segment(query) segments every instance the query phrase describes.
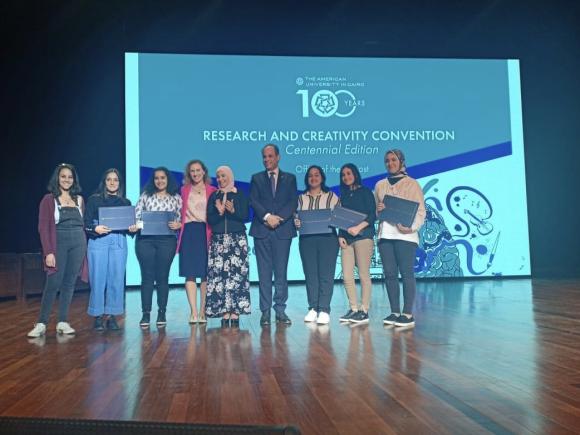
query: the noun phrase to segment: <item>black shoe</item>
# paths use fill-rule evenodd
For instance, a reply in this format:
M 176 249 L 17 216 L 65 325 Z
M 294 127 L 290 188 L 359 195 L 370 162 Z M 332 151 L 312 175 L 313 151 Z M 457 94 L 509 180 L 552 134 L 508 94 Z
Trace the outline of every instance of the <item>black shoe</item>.
M 285 312 L 281 312 L 283 313 L 276 314 L 276 322 L 278 323 L 282 323 L 288 325 L 289 325 L 292 323 L 288 316 L 287 316 Z
M 269 326 L 271 323 L 271 319 L 270 312 L 268 311 L 264 311 L 262 314 L 260 321 L 260 325 L 263 326 Z
M 386 325 L 394 325 L 399 317 L 401 315 L 397 314 L 394 314 L 392 313 L 383 320 L 383 323 Z
M 159 310 L 158 313 L 156 324 L 159 327 L 165 327 L 166 323 L 166 316 L 165 311 L 163 311 Z
M 350 309 L 349 309 L 347 313 L 339 318 L 339 321 L 344 322 L 348 322 L 357 312 Z
M 397 319 L 394 325 L 400 327 L 411 327 L 415 325 L 415 321 L 413 316 L 409 317 L 408 318 L 405 314 L 401 314 Z
M 350 322 L 355 323 L 367 323 L 369 322 L 369 318 L 368 313 L 367 313 L 362 310 L 360 310 L 354 315 L 350 318 Z
M 115 317 L 112 315 L 107 319 L 106 326 L 107 324 L 107 329 L 115 331 L 120 329 Z
M 221 326 L 222 328 L 226 328 L 230 326 L 230 319 L 222 318 L 221 322 Z
M 105 327 L 104 328 L 102 316 L 96 316 L 94 322 L 94 327 L 93 325 L 94 330 L 99 331 L 104 331 Z
M 230 326 L 233 328 L 239 328 L 239 318 L 235 318 L 230 320 Z
M 149 327 L 150 323 L 150 313 L 148 312 L 143 312 L 142 318 L 139 324 L 141 326 L 139 327 L 145 328 Z

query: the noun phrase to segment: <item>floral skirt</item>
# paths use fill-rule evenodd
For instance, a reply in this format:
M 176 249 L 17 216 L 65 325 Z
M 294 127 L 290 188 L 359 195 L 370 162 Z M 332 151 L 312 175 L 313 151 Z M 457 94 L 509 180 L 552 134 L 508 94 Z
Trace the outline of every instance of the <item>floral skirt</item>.
M 239 315 L 250 314 L 250 293 L 248 247 L 247 238 L 245 232 L 237 233 L 213 234 L 209 251 L 207 285 L 206 312 L 207 317 L 220 317 L 226 313 L 233 313 Z

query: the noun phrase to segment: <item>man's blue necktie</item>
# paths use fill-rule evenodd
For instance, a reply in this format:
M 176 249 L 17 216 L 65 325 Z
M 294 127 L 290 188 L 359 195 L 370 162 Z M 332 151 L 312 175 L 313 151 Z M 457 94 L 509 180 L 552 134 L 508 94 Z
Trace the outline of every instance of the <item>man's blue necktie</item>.
M 270 183 L 271 186 L 272 196 L 275 197 L 276 187 L 275 172 L 273 171 L 269 173 Z

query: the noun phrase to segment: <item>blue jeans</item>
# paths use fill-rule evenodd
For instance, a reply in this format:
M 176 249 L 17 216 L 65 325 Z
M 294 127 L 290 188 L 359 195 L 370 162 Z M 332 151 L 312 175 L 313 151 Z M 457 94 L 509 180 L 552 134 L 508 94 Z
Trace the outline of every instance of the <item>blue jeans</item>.
M 104 314 L 117 315 L 124 313 L 125 274 L 127 255 L 127 244 L 125 234 L 113 233 L 88 241 L 88 257 L 89 275 L 91 290 L 87 313 L 92 316 L 99 316 Z

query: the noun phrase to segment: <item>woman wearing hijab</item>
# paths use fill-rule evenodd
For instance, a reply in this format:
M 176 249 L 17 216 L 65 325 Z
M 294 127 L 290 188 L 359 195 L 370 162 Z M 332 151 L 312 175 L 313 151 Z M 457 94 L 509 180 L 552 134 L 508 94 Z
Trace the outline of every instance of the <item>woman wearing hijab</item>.
M 385 194 L 417 202 L 419 206 L 414 221 L 410 227 L 406 227 L 400 224 L 395 225 L 385 221 L 380 222 L 378 234 L 378 247 L 382 262 L 388 296 L 391 308 L 391 314 L 384 319 L 384 324 L 399 326 L 414 326 L 415 322 L 412 312 L 416 291 L 416 285 L 414 270 L 415 253 L 419 242 L 418 231 L 424 222 L 426 214 L 423 192 L 418 182 L 407 175 L 404 155 L 401 150 L 395 149 L 386 152 L 384 158 L 385 166 L 388 172 L 387 178 L 379 181 L 375 187 L 375 199 L 377 206 L 377 212 L 381 212 L 385 207 L 383 201 Z M 400 271 L 403 283 L 403 294 L 404 304 L 401 312 L 398 276 Z
M 239 327 L 239 315 L 250 314 L 250 295 L 248 247 L 245 224 L 249 215 L 248 200 L 244 194 L 235 187 L 232 170 L 226 166 L 220 166 L 215 173 L 219 189 L 211 195 L 208 201 L 207 212 L 207 221 L 211 227 L 212 233 L 209 252 L 206 307 L 205 312 L 208 317 L 222 317 L 222 327 Z

